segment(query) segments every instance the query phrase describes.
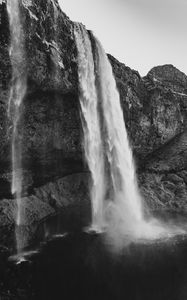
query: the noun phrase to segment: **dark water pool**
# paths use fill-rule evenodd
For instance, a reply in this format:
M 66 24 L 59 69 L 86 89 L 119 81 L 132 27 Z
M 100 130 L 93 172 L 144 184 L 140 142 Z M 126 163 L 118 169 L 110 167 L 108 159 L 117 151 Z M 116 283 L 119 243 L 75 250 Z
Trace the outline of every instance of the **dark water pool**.
M 44 300 L 49 299 L 53 300 L 58 299 L 78 299 L 93 300 L 104 299 L 111 300 L 121 299 L 128 300 L 132 299 L 141 300 L 187 300 L 187 239 L 183 236 L 177 237 L 171 240 L 152 243 L 131 244 L 120 253 L 116 254 L 109 251 L 104 242 L 102 234 L 78 232 L 66 235 L 63 237 L 56 237 L 41 245 L 39 251 L 28 256 L 26 261 L 17 265 L 11 261 L 7 261 L 7 255 L 1 256 L 0 283 L 1 281 L 0 300 L 9 299 L 37 299 Z

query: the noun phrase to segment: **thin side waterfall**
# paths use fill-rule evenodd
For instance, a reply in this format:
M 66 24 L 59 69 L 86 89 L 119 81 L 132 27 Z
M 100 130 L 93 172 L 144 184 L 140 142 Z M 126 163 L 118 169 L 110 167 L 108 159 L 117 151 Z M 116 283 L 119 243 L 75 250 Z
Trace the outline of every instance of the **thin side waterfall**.
M 104 218 L 103 213 L 103 200 L 105 196 L 105 184 L 104 165 L 103 146 L 101 134 L 100 121 L 97 92 L 95 81 L 94 61 L 92 51 L 92 47 L 90 39 L 86 30 L 83 25 L 77 24 L 75 30 L 75 34 L 78 51 L 78 63 L 79 85 L 80 96 L 81 114 L 82 123 L 84 135 L 84 147 L 86 160 L 91 173 L 92 180 L 90 188 L 91 192 L 92 214 L 92 228 L 101 229 L 103 225 Z
M 20 19 L 19 0 L 7 0 L 7 9 L 9 17 L 10 30 L 11 38 L 10 48 L 9 52 L 12 66 L 12 77 L 8 107 L 8 114 L 10 118 L 13 122 L 12 145 L 12 178 L 11 193 L 15 196 L 17 204 L 16 223 L 17 230 L 16 231 L 17 249 L 19 253 L 22 247 L 22 236 L 20 238 L 19 227 L 22 223 L 22 207 L 21 203 L 22 191 L 22 182 L 23 178 L 22 169 L 22 151 L 21 140 L 19 136 L 19 124 L 21 112 L 21 105 L 26 92 L 27 87 L 25 65 L 24 38 L 22 27 Z
M 87 162 L 92 176 L 93 182 L 91 189 L 91 198 L 93 210 L 93 217 L 92 224 L 101 230 L 105 230 L 111 244 L 117 247 L 121 247 L 130 240 L 153 239 L 169 236 L 178 233 L 182 232 L 174 226 L 165 226 L 153 218 L 147 221 L 144 216 L 144 211 L 143 202 L 138 187 L 132 152 L 130 147 L 122 109 L 120 103 L 120 97 L 117 88 L 111 65 L 105 52 L 99 41 L 92 34 L 93 44 L 93 50 L 90 41 L 90 37 L 85 29 L 82 25 L 77 25 L 75 32 L 78 54 L 78 66 L 80 93 L 80 100 L 82 111 L 84 138 L 84 145 Z

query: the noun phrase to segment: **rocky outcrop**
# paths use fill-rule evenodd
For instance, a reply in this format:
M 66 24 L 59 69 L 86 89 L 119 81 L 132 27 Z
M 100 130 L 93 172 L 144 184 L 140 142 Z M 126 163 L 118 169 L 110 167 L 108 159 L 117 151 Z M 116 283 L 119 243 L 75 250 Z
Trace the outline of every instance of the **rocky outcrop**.
M 170 66 L 170 78 L 177 78 L 176 83 L 173 79 L 173 89 L 169 88 L 169 85 L 165 81 L 165 69 L 167 69 L 167 65 L 159 67 L 158 66 L 159 74 L 163 72 L 163 78 L 156 76 L 157 67 L 151 70 L 146 77 L 141 78 L 138 72 L 131 69 L 118 61 L 109 54 L 109 58 L 111 62 L 120 94 L 121 98 L 121 104 L 123 108 L 124 115 L 132 146 L 136 156 L 142 159 L 166 143 L 178 134 L 184 131 L 187 114 L 186 111 L 185 106 L 187 102 L 187 95 L 183 92 L 185 91 L 187 76 L 172 66 Z M 181 79 L 181 87 L 183 85 L 180 90 L 180 77 Z
M 182 93 L 187 94 L 187 77 L 184 73 L 180 71 L 172 65 L 165 65 L 163 66 L 157 66 L 150 70 L 147 76 L 151 78 L 152 77 L 155 82 L 155 83 L 163 85 L 164 87 L 169 89 L 173 92 L 177 93 Z
M 81 123 L 79 110 L 77 62 L 77 53 L 74 35 L 74 24 L 61 10 L 56 0 L 21 0 L 20 4 L 22 28 L 25 39 L 26 62 L 27 91 L 23 102 L 21 116 L 18 128 L 21 137 L 22 147 L 22 160 L 24 179 L 23 203 L 25 203 L 27 224 L 37 224 L 42 220 L 63 210 L 66 205 L 80 209 L 81 208 L 80 219 L 89 212 L 88 187 L 88 173 L 84 173 L 86 169 L 83 156 Z M 120 96 L 124 117 L 137 166 L 141 191 L 147 205 L 154 210 L 160 210 L 187 211 L 187 203 L 186 199 L 187 189 L 186 135 L 187 105 L 187 76 L 171 65 L 155 67 L 143 78 L 136 72 L 109 55 L 108 56 L 112 66 Z M 12 122 L 7 116 L 7 110 L 12 71 L 9 53 L 10 39 L 9 24 L 5 1 L 0 1 L 0 8 L 0 150 L 0 213 L 2 217 L 0 221 L 1 241 L 5 240 L 3 232 L 13 232 L 14 227 L 15 201 L 11 197 L 10 189 L 11 173 L 11 150 Z M 79 175 L 66 176 L 82 172 L 81 179 Z
M 71 195 L 67 200 L 66 193 L 58 195 L 62 205 L 55 206 L 53 197 L 48 203 L 47 191 L 50 196 L 50 189 L 53 184 L 59 194 L 58 180 L 70 174 L 84 171 L 85 167 L 82 157 L 82 151 L 81 124 L 79 112 L 77 67 L 76 59 L 77 55 L 74 37 L 74 23 L 61 11 L 57 1 L 45 0 L 24 0 L 19 2 L 22 30 L 24 37 L 25 59 L 23 63 L 27 79 L 27 89 L 21 109 L 21 115 L 18 126 L 18 137 L 21 142 L 23 175 L 24 179 L 23 196 L 22 201 L 26 216 L 24 226 L 32 232 L 39 221 L 61 210 L 64 203 L 71 205 Z M 16 205 L 10 191 L 11 183 L 11 162 L 12 122 L 7 113 L 12 74 L 12 68 L 9 54 L 10 42 L 10 36 L 9 23 L 6 5 L 6 1 L 0 1 L 0 111 L 1 115 L 0 126 L 0 203 L 1 219 L 0 223 L 1 242 L 5 241 L 8 243 L 14 239 L 14 224 Z M 77 189 L 77 198 L 82 195 Z M 41 192 L 38 199 L 36 189 Z M 9 238 L 5 239 L 8 231 Z M 72 185 L 69 190 L 73 191 Z M 42 195 L 46 196 L 45 200 Z
M 117 60 L 110 55 L 109 56 L 116 79 L 121 98 L 121 103 L 124 112 L 124 116 L 137 164 L 139 179 L 139 186 L 146 204 L 153 210 L 181 211 L 183 212 L 187 211 L 187 187 L 186 183 L 187 165 L 186 159 L 187 155 L 187 131 L 186 127 L 187 113 L 186 107 L 187 103 L 187 96 L 186 92 L 187 84 L 187 76 L 172 65 L 159 66 L 154 68 L 143 78 L 135 71 L 117 61 Z
M 77 230 L 81 226 L 85 226 L 89 223 L 91 210 L 90 206 L 88 186 L 89 186 L 89 177 L 87 173 L 76 173 L 53 181 L 34 189 L 31 195 L 22 198 L 22 206 L 21 210 L 22 220 L 22 225 L 19 229 L 21 233 L 22 244 L 22 247 L 27 247 L 35 235 L 37 239 L 42 240 L 46 235 L 50 235 L 56 233 L 61 233 L 65 230 L 70 230 L 73 228 Z M 0 245 L 5 245 L 9 247 L 14 247 L 15 234 L 16 202 L 13 200 L 4 199 L 0 201 Z
M 32 182 L 44 183 L 52 179 L 56 176 L 59 177 L 66 174 L 64 164 L 77 165 L 77 161 L 81 161 L 82 154 L 81 143 L 81 124 L 79 116 L 78 87 L 76 56 L 77 55 L 73 32 L 74 25 L 65 14 L 61 11 L 57 1 L 30 1 L 26 0 L 20 2 L 22 28 L 25 39 L 25 43 L 26 61 L 22 62 L 26 66 L 27 86 L 27 91 L 23 102 L 21 116 L 18 131 L 20 132 L 22 148 L 22 162 L 25 174 L 29 174 Z M 0 180 L 3 186 L 1 197 L 7 196 L 8 194 L 6 179 L 8 177 L 5 173 L 10 172 L 11 150 L 12 123 L 7 116 L 7 110 L 10 86 L 11 84 L 11 64 L 9 56 L 10 39 L 9 24 L 5 1 L 0 6 L 1 17 L 0 32 L 0 77 L 1 81 L 0 96 L 0 110 L 1 114 L 0 135 L 0 163 L 1 167 L 0 176 Z M 68 170 L 67 174 L 71 173 L 76 168 L 74 166 L 72 171 Z M 40 174 L 37 172 L 40 168 Z
M 147 203 L 152 198 L 152 207 L 158 209 L 156 208 L 162 207 L 162 209 L 186 212 L 187 208 L 186 198 L 187 194 L 186 176 L 187 170 L 187 163 L 186 159 L 187 149 L 187 130 L 186 126 L 187 114 L 186 108 L 187 100 L 186 90 L 187 84 L 187 76 L 172 65 L 165 65 L 153 68 L 143 80 L 150 94 L 150 99 L 153 103 L 152 107 L 156 113 L 154 119 L 154 126 L 156 125 L 158 135 L 155 139 L 156 147 L 145 159 L 143 163 L 143 173 L 140 177 L 141 179 L 141 184 L 147 199 Z M 155 204 L 160 202 L 160 205 Z

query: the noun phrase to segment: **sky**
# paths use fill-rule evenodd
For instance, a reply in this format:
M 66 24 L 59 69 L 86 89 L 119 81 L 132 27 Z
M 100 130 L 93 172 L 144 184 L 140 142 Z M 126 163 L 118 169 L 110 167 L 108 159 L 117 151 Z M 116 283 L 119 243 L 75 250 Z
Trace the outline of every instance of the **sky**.
M 172 64 L 179 69 L 187 74 L 187 0 L 59 0 L 62 10 L 69 16 L 71 20 L 81 22 L 97 36 L 101 42 L 106 52 L 111 54 L 120 61 L 124 63 L 128 66 L 138 71 L 143 77 L 153 67 L 157 65 Z

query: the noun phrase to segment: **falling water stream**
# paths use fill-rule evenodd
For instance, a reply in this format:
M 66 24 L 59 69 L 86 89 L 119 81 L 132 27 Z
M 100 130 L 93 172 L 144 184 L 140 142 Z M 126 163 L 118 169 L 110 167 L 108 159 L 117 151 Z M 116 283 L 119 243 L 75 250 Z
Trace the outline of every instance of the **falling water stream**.
M 22 207 L 21 203 L 22 191 L 22 182 L 23 178 L 22 173 L 22 149 L 21 140 L 19 134 L 19 124 L 21 112 L 21 105 L 27 89 L 25 63 L 24 42 L 24 38 L 23 31 L 20 18 L 19 1 L 17 0 L 7 0 L 7 8 L 9 19 L 11 40 L 10 41 L 10 48 L 9 52 L 12 66 L 12 77 L 9 100 L 8 107 L 8 114 L 10 118 L 13 122 L 12 145 L 12 176 L 11 193 L 15 196 L 17 204 L 16 223 L 17 228 L 16 233 L 17 249 L 19 253 L 22 247 L 22 238 L 19 233 L 19 227 L 22 222 Z
M 130 219 L 140 221 L 143 219 L 141 198 L 138 192 L 134 165 L 131 148 L 130 148 L 122 110 L 120 104 L 120 98 L 116 87 L 116 83 L 113 74 L 111 65 L 99 41 L 95 39 L 96 47 L 96 74 L 98 74 L 97 86 L 101 99 L 105 129 L 106 149 L 105 149 L 109 166 L 109 173 L 111 178 L 110 185 L 112 188 L 112 197 L 113 203 L 117 205 L 123 202 L 126 221 Z
M 129 143 L 122 110 L 120 103 L 120 97 L 117 88 L 111 65 L 105 52 L 99 41 L 91 34 L 94 46 L 91 47 L 90 36 L 82 24 L 77 24 L 75 30 L 76 41 L 78 50 L 78 65 L 80 93 L 80 100 L 82 111 L 84 138 L 84 144 L 86 160 L 92 176 L 91 196 L 93 211 L 93 215 L 92 226 L 106 231 L 115 244 L 127 239 L 153 239 L 172 235 L 179 231 L 174 227 L 165 226 L 153 218 L 147 221 L 144 216 L 144 210 L 142 198 L 138 190 L 135 168 L 131 149 Z M 99 219 L 94 217 L 99 215 Z
M 75 31 L 75 35 L 79 51 L 78 52 L 78 61 L 80 89 L 80 101 L 82 113 L 81 115 L 82 119 L 82 123 L 84 132 L 84 143 L 85 155 L 88 166 L 91 172 L 92 177 L 92 181 L 90 189 L 91 191 L 92 215 L 92 228 L 96 228 L 98 231 L 103 225 L 103 200 L 105 196 L 105 182 L 104 165 L 103 146 L 101 134 L 100 123 L 100 117 L 98 111 L 98 102 L 97 91 L 95 83 L 94 58 L 93 60 L 92 47 L 91 42 L 84 26 L 77 24 L 77 27 Z

